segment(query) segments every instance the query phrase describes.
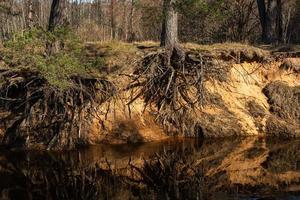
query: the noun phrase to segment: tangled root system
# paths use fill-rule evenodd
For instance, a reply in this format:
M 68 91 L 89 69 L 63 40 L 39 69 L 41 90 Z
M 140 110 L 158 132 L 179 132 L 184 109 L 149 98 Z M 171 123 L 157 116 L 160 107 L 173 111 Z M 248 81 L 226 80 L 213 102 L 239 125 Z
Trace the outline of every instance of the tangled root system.
M 43 77 L 39 72 L 28 69 L 18 69 L 16 70 L 9 69 L 0 71 L 1 75 L 0 90 L 0 110 L 8 113 L 3 120 L 6 131 L 2 143 L 14 146 L 17 145 L 22 147 L 24 146 L 28 147 L 32 144 L 38 144 L 49 149 L 71 148 L 80 142 L 84 142 L 83 125 L 89 122 L 95 111 L 95 106 L 100 104 L 112 97 L 116 90 L 113 84 L 106 80 L 94 78 L 85 78 L 77 76 L 70 77 L 71 86 L 66 89 L 61 89 L 51 86 Z
M 190 134 L 194 134 L 197 127 L 197 123 L 194 117 L 195 112 L 202 109 L 201 108 L 207 100 L 206 95 L 206 91 L 204 87 L 204 82 L 210 79 L 222 81 L 226 81 L 228 70 L 221 63 L 209 56 L 204 56 L 197 52 L 189 52 L 185 53 L 184 58 L 175 62 L 171 57 L 171 65 L 166 60 L 167 55 L 165 51 L 159 51 L 157 52 L 153 52 L 145 56 L 139 63 L 132 81 L 128 88 L 132 89 L 132 99 L 129 104 L 142 96 L 145 103 L 145 108 L 148 107 L 156 116 L 157 121 L 165 127 L 169 133 L 183 133 L 187 136 Z

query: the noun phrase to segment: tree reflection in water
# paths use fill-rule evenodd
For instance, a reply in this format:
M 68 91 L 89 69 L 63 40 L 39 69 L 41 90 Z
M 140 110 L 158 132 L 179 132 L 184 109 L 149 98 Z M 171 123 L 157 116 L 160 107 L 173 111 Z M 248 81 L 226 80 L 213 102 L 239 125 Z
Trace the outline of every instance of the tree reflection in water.
M 257 138 L 247 138 L 245 139 L 207 140 L 202 141 L 190 139 L 182 140 L 170 140 L 164 142 L 133 146 L 122 145 L 118 146 L 101 145 L 76 151 L 51 153 L 47 152 L 0 152 L 0 199 L 201 199 L 249 199 L 254 196 L 262 197 L 279 196 L 283 199 L 289 199 L 291 195 L 299 195 L 300 187 L 300 140 L 273 140 Z

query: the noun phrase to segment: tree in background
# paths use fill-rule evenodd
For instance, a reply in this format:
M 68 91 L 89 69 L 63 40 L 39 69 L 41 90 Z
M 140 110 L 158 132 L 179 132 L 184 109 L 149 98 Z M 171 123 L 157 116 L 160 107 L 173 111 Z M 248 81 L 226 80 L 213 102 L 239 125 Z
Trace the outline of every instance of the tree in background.
M 52 2 L 49 20 L 48 31 L 52 32 L 53 33 L 57 30 L 65 28 L 68 24 L 67 13 L 67 0 L 53 0 Z M 57 53 L 63 46 L 63 41 L 58 41 L 56 38 L 54 42 L 52 43 L 47 44 L 48 55 L 49 54 Z
M 115 0 L 111 0 L 110 7 L 111 23 L 111 39 L 114 40 L 116 39 L 116 30 L 115 15 Z
M 129 21 L 128 26 L 128 30 L 126 34 L 127 35 L 126 40 L 129 42 L 133 42 L 135 39 L 135 35 L 133 30 L 133 26 L 134 12 L 135 9 L 133 8 L 135 8 L 136 0 L 131 0 L 130 9 Z
M 32 0 L 28 0 L 27 2 L 27 6 L 28 10 L 26 22 L 27 28 L 32 28 L 34 23 L 33 20 L 34 11 L 33 8 L 33 2 Z
M 262 31 L 262 41 L 265 43 L 274 43 L 275 41 L 280 42 L 282 42 L 283 29 L 282 28 L 282 4 L 281 0 L 268 0 L 267 5 L 266 4 L 265 0 L 257 0 L 258 9 L 259 13 Z
M 265 0 L 257 0 L 257 2 L 259 13 L 261 25 L 262 30 L 262 34 L 261 38 L 263 42 L 268 43 L 269 43 L 271 39 L 270 26 L 270 20 L 267 14 L 266 3 L 265 5 Z
M 57 28 L 61 28 L 67 25 L 67 0 L 53 0 L 52 2 L 50 14 L 49 20 L 48 31 L 52 31 L 52 32 Z
M 296 0 L 296 1 L 291 4 L 290 4 L 287 6 L 288 8 L 286 12 L 285 18 L 284 16 L 286 22 L 284 27 L 285 27 L 284 35 L 285 35 L 284 39 L 285 39 L 287 43 L 293 42 L 297 42 L 300 43 L 300 4 L 300 0 Z
M 176 0 L 176 10 L 178 17 L 178 36 L 182 42 L 210 43 L 223 42 L 241 42 L 256 43 L 262 41 L 272 40 L 273 43 L 282 41 L 288 43 L 299 42 L 299 0 L 213 0 Z M 69 27 L 73 29 L 83 41 L 102 41 L 114 39 L 130 42 L 135 41 L 151 40 L 159 41 L 162 29 L 161 22 L 163 18 L 163 0 L 66 0 L 67 5 L 64 16 L 70 20 Z M 37 26 L 47 30 L 49 25 L 49 16 L 51 11 L 52 1 L 46 0 L 0 0 L 0 40 L 3 41 L 14 37 L 14 33 L 25 31 L 32 26 Z M 272 19 L 272 26 L 268 21 Z

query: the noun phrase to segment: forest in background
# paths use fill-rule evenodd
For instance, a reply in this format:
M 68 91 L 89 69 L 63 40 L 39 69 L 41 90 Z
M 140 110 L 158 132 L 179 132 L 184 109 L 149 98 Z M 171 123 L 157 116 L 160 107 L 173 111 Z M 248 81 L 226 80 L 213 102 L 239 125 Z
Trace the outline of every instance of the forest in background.
M 269 0 L 265 1 L 257 0 L 183 0 L 177 2 L 177 7 L 179 15 L 178 29 L 180 41 L 185 42 L 208 43 L 227 42 L 235 42 L 258 43 L 262 42 L 262 30 L 261 25 L 269 20 L 272 22 L 265 26 L 271 33 L 272 40 L 264 38 L 263 39 L 274 43 L 300 43 L 300 0 Z M 163 14 L 162 15 L 163 4 L 162 0 L 71 0 L 66 2 L 65 15 L 70 26 L 79 36 L 84 41 L 95 41 L 118 40 L 130 42 L 133 41 L 160 40 Z M 52 0 L 0 0 L 0 40 L 10 39 L 15 36 L 13 33 L 24 31 L 33 26 L 46 28 L 48 25 Z M 260 12 L 262 8 L 265 10 L 265 14 Z M 264 5 L 258 9 L 258 7 L 262 2 Z M 262 21 L 263 17 L 267 20 Z

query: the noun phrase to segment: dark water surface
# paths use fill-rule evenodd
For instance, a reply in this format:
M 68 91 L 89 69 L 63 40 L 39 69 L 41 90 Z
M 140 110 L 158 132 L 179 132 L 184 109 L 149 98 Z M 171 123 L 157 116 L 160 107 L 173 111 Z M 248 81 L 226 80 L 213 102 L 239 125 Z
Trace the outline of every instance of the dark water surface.
M 268 199 L 289 200 L 300 199 L 300 140 L 268 139 L 256 138 L 232 139 L 197 140 L 193 139 L 173 139 L 164 141 L 138 145 L 100 145 L 69 152 L 6 151 L 2 149 L 0 153 L 0 199 L 104 199 L 163 199 L 167 196 L 158 195 L 155 191 L 149 192 L 144 185 L 143 190 L 139 190 L 135 187 L 131 187 L 124 175 L 129 173 L 128 164 L 129 159 L 137 166 L 143 166 L 143 158 L 147 159 L 155 155 L 159 155 L 168 152 L 174 152 L 192 159 L 194 164 L 203 172 L 203 184 L 195 191 L 188 191 L 195 194 L 184 197 L 185 194 L 181 195 L 181 199 L 212 199 L 223 200 L 232 199 L 245 200 Z

